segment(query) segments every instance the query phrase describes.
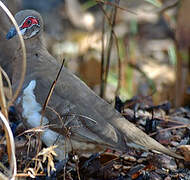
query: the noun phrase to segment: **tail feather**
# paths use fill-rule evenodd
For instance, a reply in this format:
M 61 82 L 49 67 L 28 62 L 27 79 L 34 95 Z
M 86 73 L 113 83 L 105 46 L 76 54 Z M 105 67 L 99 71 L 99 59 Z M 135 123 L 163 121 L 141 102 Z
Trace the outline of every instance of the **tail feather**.
M 128 121 L 124 121 L 123 118 L 118 118 L 117 120 L 117 124 L 114 123 L 117 128 L 119 128 L 122 132 L 124 137 L 126 137 L 125 140 L 127 141 L 127 145 L 130 145 L 135 148 L 141 148 L 143 149 L 157 151 L 168 155 L 179 159 L 184 159 L 182 156 L 178 155 L 174 152 L 165 147 L 161 144 L 149 136 L 141 130 L 138 128 L 133 124 Z
M 174 157 L 179 159 L 183 159 L 185 158 L 177 154 L 171 150 L 167 148 L 152 138 L 151 138 L 147 135 L 149 138 L 147 139 L 149 139 L 145 145 L 144 143 L 145 147 L 147 145 L 146 149 L 147 147 L 149 150 L 156 151 L 162 153 L 163 153 L 172 157 Z

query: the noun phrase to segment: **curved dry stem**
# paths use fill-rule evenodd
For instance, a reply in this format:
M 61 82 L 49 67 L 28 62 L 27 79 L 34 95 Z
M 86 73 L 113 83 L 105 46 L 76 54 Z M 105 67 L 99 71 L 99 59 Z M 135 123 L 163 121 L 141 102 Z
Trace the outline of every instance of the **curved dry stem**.
M 7 74 L 2 68 L 0 65 L 0 70 L 5 78 L 7 82 L 10 96 L 10 99 L 12 99 L 12 93 L 13 95 L 12 90 L 11 82 Z
M 16 163 L 15 150 L 15 145 L 13 136 L 12 131 L 9 125 L 8 121 L 2 113 L 0 110 L 0 120 L 3 122 L 4 126 L 6 129 L 9 135 L 9 142 L 11 146 L 11 160 L 10 164 L 11 172 L 10 170 L 11 176 L 10 180 L 11 179 L 14 179 L 16 175 L 17 169 Z
M 14 26 L 15 27 L 18 34 L 21 45 L 21 47 L 23 55 L 22 68 L 20 81 L 18 87 L 15 92 L 15 93 L 12 98 L 8 103 L 8 107 L 14 102 L 17 97 L 19 93 L 22 88 L 23 83 L 24 81 L 26 69 L 26 50 L 23 38 L 21 34 L 20 30 L 16 21 L 12 14 L 8 9 L 3 3 L 4 2 L 0 1 L 0 6 L 5 12 L 8 16 L 12 22 Z
M 56 114 L 56 115 L 60 121 L 63 127 L 65 125 L 63 124 L 61 116 L 56 110 L 49 106 L 46 106 L 46 108 L 51 110 L 52 112 Z
M 0 172 L 0 179 L 7 180 L 8 180 L 8 179 L 5 175 Z

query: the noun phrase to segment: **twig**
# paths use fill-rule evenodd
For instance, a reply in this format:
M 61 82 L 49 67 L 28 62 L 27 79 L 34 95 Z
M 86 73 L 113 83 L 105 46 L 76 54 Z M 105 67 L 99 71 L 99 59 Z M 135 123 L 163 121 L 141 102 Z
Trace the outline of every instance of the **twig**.
M 52 94 L 54 90 L 55 86 L 60 74 L 64 64 L 65 60 L 64 58 L 63 61 L 61 65 L 60 69 L 56 77 L 56 78 L 52 84 L 47 96 L 47 97 L 45 101 L 42 109 L 41 116 L 40 125 L 42 125 L 43 119 L 45 113 L 46 107 L 48 104 Z M 38 139 L 38 144 L 39 142 L 37 152 L 38 154 L 40 149 L 41 143 L 40 143 L 41 141 L 40 140 L 41 134 L 39 134 Z
M 113 7 L 115 8 L 113 10 L 112 8 L 113 16 L 111 12 L 112 20 L 110 22 L 111 29 L 110 32 L 110 36 L 109 41 L 107 54 L 106 58 L 106 62 L 105 77 L 105 87 L 104 92 L 105 93 L 106 91 L 107 83 L 108 75 L 110 67 L 110 61 L 111 53 L 113 42 L 113 37 L 112 33 L 113 35 L 113 30 L 115 26 L 116 15 L 117 13 L 117 8 Z M 104 98 L 105 94 L 103 96 Z
M 12 131 L 9 125 L 8 121 L 5 117 L 1 111 L 0 112 L 0 118 L 4 125 L 5 128 L 6 126 L 6 130 L 8 134 L 8 138 L 10 138 L 6 141 L 10 142 L 10 147 L 11 155 L 10 153 L 11 157 L 9 162 L 10 164 L 10 170 L 11 174 L 9 178 L 12 179 L 14 179 L 16 175 L 17 169 L 16 161 L 15 152 L 15 145 L 13 136 Z
M 9 122 L 8 119 L 8 115 L 6 101 L 4 93 L 3 85 L 2 74 L 0 70 L 0 105 L 2 114 L 4 115 L 7 121 L 8 122 Z M 9 134 L 6 127 L 5 126 L 4 124 L 3 127 L 3 128 L 5 132 L 6 142 L 7 142 L 7 146 L 8 158 L 10 164 L 11 162 L 11 155 L 12 157 L 11 147 Z
M 2 68 L 3 67 L 0 67 L 0 71 L 1 71 L 6 80 L 8 85 L 9 93 L 10 97 L 8 98 L 12 99 L 13 93 L 12 94 L 12 89 L 11 82 L 7 74 Z M 5 92 L 5 94 L 6 94 L 6 93 Z
M 105 32 L 105 16 L 103 16 L 102 29 L 102 36 L 101 40 L 102 42 L 101 57 L 101 80 L 100 93 L 100 97 L 104 98 L 103 97 L 104 93 L 104 86 L 105 80 L 104 75 L 105 71 L 104 73 L 105 59 L 104 55 L 105 47 L 105 38 L 104 40 Z
M 16 177 L 31 177 L 31 175 L 30 174 L 22 173 L 18 173 L 17 172 Z M 43 176 L 46 176 L 46 174 L 43 174 L 39 173 L 37 174 L 35 175 L 37 176 L 41 176 L 39 177 Z
M 62 119 L 60 115 L 56 110 L 49 106 L 47 106 L 45 107 L 49 109 L 56 114 L 62 125 L 63 127 L 64 125 L 62 121 Z
M 112 34 L 115 40 L 116 48 L 117 48 L 118 62 L 118 83 L 116 91 L 116 93 L 114 94 L 118 95 L 120 87 L 121 87 L 121 82 L 122 70 L 121 61 L 119 53 L 119 49 L 118 40 L 116 35 L 113 29 L 113 27 L 112 29 Z M 112 28 L 112 24 L 111 21 L 106 12 L 100 3 L 100 7 L 110 26 L 111 26 Z M 104 91 L 105 93 L 105 88 Z
M 190 124 L 187 124 L 183 125 L 178 125 L 173 127 L 167 128 L 160 130 L 157 132 L 155 132 L 148 135 L 153 136 L 157 134 L 158 133 L 159 133 L 170 130 L 174 129 L 178 129 L 181 128 L 179 129 L 184 128 L 190 127 Z
M 5 175 L 0 172 L 0 179 L 4 180 L 8 180 L 8 179 Z
M 64 65 L 65 59 L 64 59 L 62 63 L 59 71 L 56 77 L 56 78 L 52 84 L 47 97 L 43 106 L 42 111 L 41 118 L 42 116 L 40 123 L 42 126 L 43 116 L 44 116 L 46 107 L 48 104 L 52 94 L 55 88 L 56 83 L 59 77 L 61 72 Z
M 167 2 L 163 3 L 162 7 L 155 10 L 156 13 L 163 13 L 167 10 L 176 6 L 177 6 L 177 5 L 179 2 L 179 0 L 171 0 L 169 1 L 165 1 Z
M 93 119 L 89 117 L 84 115 L 77 114 L 71 113 L 73 114 L 66 114 L 62 116 L 76 116 L 80 117 L 85 118 L 91 121 L 95 124 L 97 124 L 97 122 Z
M 78 179 L 81 180 L 80 176 L 79 167 L 79 159 L 77 155 L 76 166 L 76 168 Z
M 124 11 L 127 11 L 133 14 L 138 15 L 137 13 L 126 8 L 124 8 L 115 3 L 113 3 L 109 1 L 100 0 L 96 0 L 97 3 L 101 3 L 115 7 Z

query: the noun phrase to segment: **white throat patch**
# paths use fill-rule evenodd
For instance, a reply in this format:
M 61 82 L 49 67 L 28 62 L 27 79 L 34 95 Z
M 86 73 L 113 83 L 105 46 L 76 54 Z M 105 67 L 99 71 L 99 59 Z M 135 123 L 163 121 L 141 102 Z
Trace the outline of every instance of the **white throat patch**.
M 26 29 L 22 29 L 20 30 L 22 35 L 24 35 L 24 34 L 26 31 Z
M 36 80 L 32 80 L 26 88 L 24 89 L 23 94 L 22 105 L 23 111 L 22 115 L 25 119 L 26 118 L 28 125 L 33 128 L 40 126 L 41 116 L 40 112 L 42 108 L 40 104 L 36 101 L 36 96 L 35 98 L 34 90 L 36 86 Z M 56 148 L 56 152 L 58 156 L 57 158 L 61 160 L 62 159 L 64 159 L 63 153 L 64 153 L 65 138 L 57 133 L 49 129 L 46 129 L 42 134 L 41 139 L 42 137 L 42 141 L 47 145 L 45 146 L 50 146 L 56 144 L 58 144 L 58 148 Z M 49 120 L 45 117 L 43 117 L 43 121 L 42 125 L 44 125 L 48 124 Z
M 22 116 L 27 119 L 27 124 L 28 122 L 29 126 L 34 127 L 40 126 L 41 115 L 40 112 L 42 108 L 40 104 L 36 101 L 36 98 L 34 94 L 34 90 L 36 86 L 36 81 L 34 80 L 33 79 L 25 89 L 24 88 L 23 95 L 23 100 L 22 105 L 23 111 Z M 44 122 L 42 124 L 44 125 L 48 123 L 48 119 L 44 117 Z

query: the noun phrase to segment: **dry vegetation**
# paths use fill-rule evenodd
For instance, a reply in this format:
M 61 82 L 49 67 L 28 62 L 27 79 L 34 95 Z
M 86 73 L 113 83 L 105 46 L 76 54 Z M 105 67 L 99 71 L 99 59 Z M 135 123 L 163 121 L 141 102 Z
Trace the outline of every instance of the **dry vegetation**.
M 174 159 L 164 155 L 138 151 L 129 148 L 128 152 L 118 152 L 111 150 L 98 154 L 78 156 L 73 153 L 69 154 L 65 150 L 65 161 L 56 161 L 55 146 L 45 147 L 40 140 L 40 135 L 46 127 L 40 127 L 33 129 L 29 129 L 20 121 L 20 117 L 14 110 L 10 110 L 21 89 L 24 78 L 26 62 L 25 47 L 21 35 L 19 35 L 23 50 L 23 70 L 19 85 L 16 93 L 12 95 L 11 82 L 5 72 L 1 70 L 0 79 L 0 104 L 1 108 L 0 117 L 1 121 L 0 150 L 0 179 L 26 179 L 27 177 L 34 178 L 46 178 L 49 176 L 56 179 L 150 179 L 190 179 L 190 172 L 189 168 L 190 156 L 190 130 L 189 126 L 190 113 L 189 108 L 184 107 L 189 104 L 189 97 L 186 90 L 188 87 L 188 75 L 185 70 L 189 71 L 189 59 L 185 59 L 185 69 L 183 65 L 183 59 L 178 57 L 186 57 L 189 52 L 189 42 L 183 41 L 187 34 L 182 35 L 185 24 L 189 24 L 182 18 L 184 10 L 180 9 L 177 24 L 173 20 L 174 17 L 176 21 L 176 6 L 177 1 L 152 1 L 161 3 L 159 8 L 141 1 L 134 3 L 130 1 L 125 2 L 117 0 L 113 1 L 105 1 L 95 0 L 85 4 L 92 6 L 89 10 L 96 24 L 92 32 L 92 24 L 85 24 L 87 20 L 79 23 L 75 22 L 77 15 L 72 12 L 62 13 L 66 5 L 71 12 L 76 10 L 74 5 L 60 3 L 53 12 L 52 16 L 56 19 L 51 28 L 47 25 L 46 41 L 49 51 L 57 57 L 63 56 L 67 59 L 72 59 L 65 62 L 66 66 L 76 73 L 95 91 L 102 97 L 110 101 L 114 101 L 116 109 L 121 112 L 124 116 L 162 144 L 173 149 L 180 151 L 185 157 L 185 161 Z M 57 79 L 56 78 L 49 92 L 50 92 L 44 104 L 43 111 L 48 107 L 48 102 L 51 97 Z M 3 5 L 0 0 L 1 6 L 11 19 L 14 26 L 18 29 L 15 21 L 8 10 Z M 177 40 L 171 38 L 169 35 L 177 27 Z M 8 123 L 11 125 L 17 124 L 13 134 Z M 63 24 L 60 24 L 67 18 L 71 22 Z M 66 131 L 68 142 L 69 144 L 69 127 Z M 144 11 L 150 7 L 153 8 L 148 13 Z M 8 88 L 4 88 L 3 84 L 9 84 Z M 86 11 L 82 11 L 80 15 L 85 15 Z M 63 26 L 66 33 L 62 35 Z M 181 108 L 173 109 L 174 105 Z M 46 18 L 48 24 L 52 20 L 50 16 L 49 22 Z M 183 4 L 181 8 L 188 6 Z M 4 82 L 2 76 L 6 77 Z M 56 27 L 55 23 L 60 23 Z M 83 23 L 84 27 L 79 27 Z M 171 108 L 170 100 L 173 104 Z M 177 68 L 177 74 L 174 73 Z M 56 109 L 52 110 L 56 113 Z M 184 49 L 181 49 L 181 44 Z M 186 77 L 184 80 L 184 73 Z

